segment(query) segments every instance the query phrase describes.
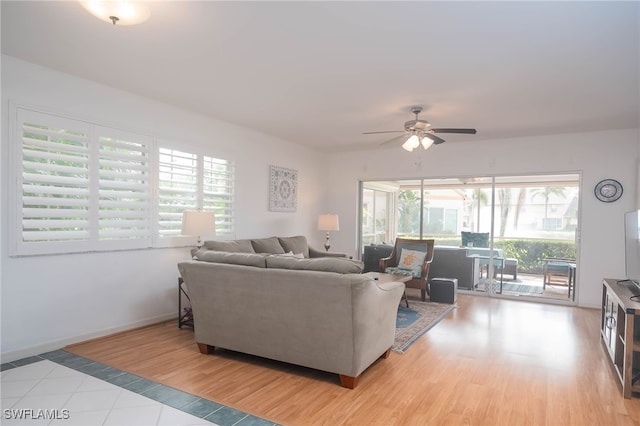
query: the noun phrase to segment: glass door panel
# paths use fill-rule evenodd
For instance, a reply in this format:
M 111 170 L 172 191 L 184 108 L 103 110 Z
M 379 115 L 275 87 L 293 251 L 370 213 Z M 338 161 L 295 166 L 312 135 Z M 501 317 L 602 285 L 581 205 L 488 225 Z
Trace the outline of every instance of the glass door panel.
M 449 278 L 460 271 L 459 290 L 511 296 L 545 297 L 574 301 L 577 273 L 577 238 L 579 226 L 579 174 L 567 174 L 425 179 L 362 183 L 361 228 L 361 247 L 371 244 L 387 243 L 392 245 L 396 237 L 421 239 L 434 238 L 436 247 L 433 270 L 443 278 Z

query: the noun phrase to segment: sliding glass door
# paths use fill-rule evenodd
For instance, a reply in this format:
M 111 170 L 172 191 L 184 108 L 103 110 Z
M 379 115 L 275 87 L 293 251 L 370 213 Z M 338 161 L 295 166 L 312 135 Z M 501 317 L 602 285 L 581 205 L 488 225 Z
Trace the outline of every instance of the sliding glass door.
M 459 256 L 463 250 L 465 255 L 461 261 L 473 266 L 473 278 L 468 280 L 460 290 L 518 297 L 544 297 L 574 301 L 577 281 L 577 263 L 579 219 L 579 174 L 557 174 L 553 175 L 537 175 L 406 180 L 362 183 L 361 249 L 370 244 L 393 243 L 396 237 L 411 238 L 432 238 L 436 240 L 436 255 L 434 262 L 447 262 L 446 256 Z M 433 268 L 444 273 L 447 269 Z

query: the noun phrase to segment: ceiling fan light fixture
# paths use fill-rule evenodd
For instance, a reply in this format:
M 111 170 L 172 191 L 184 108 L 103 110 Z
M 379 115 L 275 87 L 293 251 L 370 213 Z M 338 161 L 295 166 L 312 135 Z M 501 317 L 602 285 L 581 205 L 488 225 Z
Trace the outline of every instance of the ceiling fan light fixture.
M 145 22 L 150 16 L 150 10 L 143 2 L 139 1 L 113 0 L 81 0 L 80 3 L 84 8 L 99 19 L 114 25 L 135 25 Z
M 416 148 L 420 146 L 420 141 L 417 135 L 414 134 L 409 137 L 402 146 L 404 149 L 410 152 L 414 150 Z
M 431 147 L 431 146 L 434 142 L 433 140 L 426 135 L 425 134 L 422 138 L 421 143 L 425 150 L 426 150 Z

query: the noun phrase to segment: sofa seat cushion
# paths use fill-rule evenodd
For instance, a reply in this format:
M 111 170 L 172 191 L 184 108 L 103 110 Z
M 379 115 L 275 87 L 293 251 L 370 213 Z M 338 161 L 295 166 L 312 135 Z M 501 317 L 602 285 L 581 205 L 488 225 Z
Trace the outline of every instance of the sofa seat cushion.
M 290 237 L 281 238 L 283 237 L 278 237 L 279 242 L 285 252 L 293 252 L 294 254 L 298 254 L 302 253 L 305 258 L 309 258 L 309 248 L 307 240 L 305 236 L 294 236 Z
M 220 263 L 233 264 L 266 268 L 266 260 L 267 256 L 263 254 L 249 253 L 239 253 L 225 252 L 201 249 L 194 254 L 194 259 L 196 260 L 214 263 Z
M 252 245 L 251 240 L 246 239 L 244 240 L 218 241 L 204 241 L 204 247 L 210 250 L 225 252 L 242 253 L 256 253 Z
M 286 252 L 281 245 L 277 237 L 270 237 L 268 238 L 256 239 L 252 239 L 251 242 L 253 249 L 256 253 L 283 254 Z
M 343 274 L 357 274 L 362 273 L 364 266 L 362 261 L 344 258 L 326 257 L 328 258 L 319 258 L 301 259 L 293 257 L 273 256 L 268 256 L 266 259 L 267 268 L 309 270 L 329 272 L 333 272 Z

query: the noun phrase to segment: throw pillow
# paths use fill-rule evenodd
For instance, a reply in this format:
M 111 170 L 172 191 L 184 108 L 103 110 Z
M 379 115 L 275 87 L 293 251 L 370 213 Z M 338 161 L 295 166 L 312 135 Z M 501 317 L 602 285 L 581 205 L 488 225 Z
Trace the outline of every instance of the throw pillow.
M 256 252 L 254 250 L 250 240 L 243 240 L 217 241 L 205 241 L 204 245 L 207 249 L 212 250 L 224 252 L 252 253 Z
M 258 253 L 283 254 L 286 252 L 281 245 L 277 237 L 269 237 L 271 238 L 253 239 L 252 238 L 251 243 L 255 252 Z
M 279 243 L 283 247 L 285 251 L 291 251 L 295 253 L 302 253 L 305 258 L 309 258 L 309 249 L 306 237 L 304 236 L 294 236 L 292 237 L 278 237 Z
M 400 259 L 398 263 L 398 268 L 401 269 L 411 271 L 413 276 L 416 278 L 420 277 L 422 272 L 422 266 L 424 262 L 426 254 L 425 252 L 418 251 L 414 250 L 402 249 L 401 255 Z

